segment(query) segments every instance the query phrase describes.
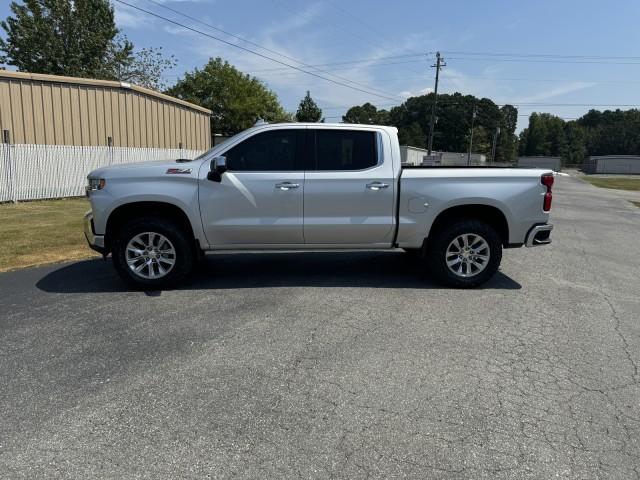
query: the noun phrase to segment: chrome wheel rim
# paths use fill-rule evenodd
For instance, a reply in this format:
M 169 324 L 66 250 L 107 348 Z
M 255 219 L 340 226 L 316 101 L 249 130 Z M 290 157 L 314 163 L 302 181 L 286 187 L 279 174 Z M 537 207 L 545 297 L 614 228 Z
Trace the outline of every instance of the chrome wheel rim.
M 458 277 L 467 278 L 475 276 L 484 271 L 489 262 L 490 256 L 490 249 L 486 240 L 480 235 L 469 233 L 457 236 L 448 246 L 446 252 L 446 264 L 450 271 Z
M 158 279 L 167 275 L 175 265 L 176 255 L 175 249 L 172 243 L 164 236 L 155 232 L 145 232 L 137 235 L 128 242 L 125 255 L 127 264 L 130 269 L 135 275 L 145 279 Z

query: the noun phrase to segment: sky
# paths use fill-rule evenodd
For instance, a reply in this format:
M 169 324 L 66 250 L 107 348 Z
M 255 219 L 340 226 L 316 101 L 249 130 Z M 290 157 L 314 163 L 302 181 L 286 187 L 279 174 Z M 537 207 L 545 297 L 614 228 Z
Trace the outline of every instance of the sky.
M 307 89 L 322 109 L 327 121 L 340 121 L 348 107 L 368 102 L 385 109 L 399 104 L 409 96 L 427 93 L 433 90 L 435 51 L 441 51 L 447 65 L 441 71 L 439 92 L 471 94 L 491 99 L 498 104 L 510 103 L 519 107 L 518 131 L 526 126 L 531 111 L 548 112 L 571 120 L 592 109 L 640 107 L 640 2 L 636 0 L 604 1 L 578 0 L 463 1 L 399 0 L 310 0 L 126 0 L 127 2 L 182 24 L 177 25 L 114 1 L 117 27 L 138 47 L 162 47 L 165 53 L 174 55 L 179 64 L 166 75 L 170 85 L 186 72 L 202 66 L 212 57 L 220 56 L 245 72 L 257 77 L 276 93 L 286 110 L 294 112 Z M 271 58 L 265 58 L 192 31 L 190 27 Z M 0 0 L 0 19 L 9 16 L 9 1 Z M 317 74 L 320 78 L 277 63 L 273 59 Z

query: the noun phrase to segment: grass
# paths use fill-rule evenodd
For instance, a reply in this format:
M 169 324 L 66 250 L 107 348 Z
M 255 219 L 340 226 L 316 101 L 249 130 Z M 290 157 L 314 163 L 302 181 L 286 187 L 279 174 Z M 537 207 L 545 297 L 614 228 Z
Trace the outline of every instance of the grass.
M 0 272 L 24 267 L 84 258 L 97 255 L 87 245 L 83 232 L 83 215 L 90 207 L 87 199 L 67 199 L 36 201 L 13 204 L 0 204 Z
M 631 178 L 625 177 L 600 177 L 582 176 L 581 178 L 597 187 L 615 189 L 633 191 L 640 191 L 640 177 Z

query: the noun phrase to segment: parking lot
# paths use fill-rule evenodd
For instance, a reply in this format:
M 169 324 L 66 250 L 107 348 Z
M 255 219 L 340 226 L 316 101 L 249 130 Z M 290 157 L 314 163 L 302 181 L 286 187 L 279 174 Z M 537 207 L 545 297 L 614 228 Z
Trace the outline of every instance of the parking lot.
M 155 293 L 125 291 L 108 262 L 92 260 L 0 274 L 0 475 L 6 478 L 63 477 L 86 478 L 498 478 L 640 478 L 640 209 L 629 202 L 629 193 L 599 189 L 569 177 L 558 177 L 553 211 L 554 243 L 547 248 L 506 250 L 501 272 L 485 288 L 471 291 L 446 289 L 434 284 L 413 257 L 400 252 L 250 253 L 210 255 L 194 279 L 182 289 Z

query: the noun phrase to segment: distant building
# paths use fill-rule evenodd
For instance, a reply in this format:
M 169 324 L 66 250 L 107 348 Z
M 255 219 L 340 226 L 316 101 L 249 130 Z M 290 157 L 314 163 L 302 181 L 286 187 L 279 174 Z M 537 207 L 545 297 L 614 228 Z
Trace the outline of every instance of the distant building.
M 483 165 L 486 163 L 486 156 L 482 154 L 472 153 L 469 159 L 468 153 L 448 152 L 439 152 L 435 151 L 429 156 L 427 150 L 422 148 L 407 146 L 401 146 L 401 163 L 408 165 L 448 166 Z
M 616 155 L 611 155 L 609 156 L 592 156 L 584 164 L 583 169 L 588 173 L 615 174 L 640 174 L 640 156 Z
M 475 153 L 471 153 L 470 158 L 468 153 L 451 152 L 439 152 L 441 159 L 441 164 L 445 166 L 463 166 L 467 165 L 476 166 L 481 166 L 486 164 L 486 156 L 483 154 Z
M 421 165 L 423 160 L 423 156 L 427 155 L 427 150 L 421 148 L 409 146 L 400 146 L 401 160 L 401 164 L 412 165 Z
M 523 168 L 531 168 L 550 169 L 556 171 L 561 171 L 561 157 L 541 156 L 523 156 L 518 158 L 518 167 Z

